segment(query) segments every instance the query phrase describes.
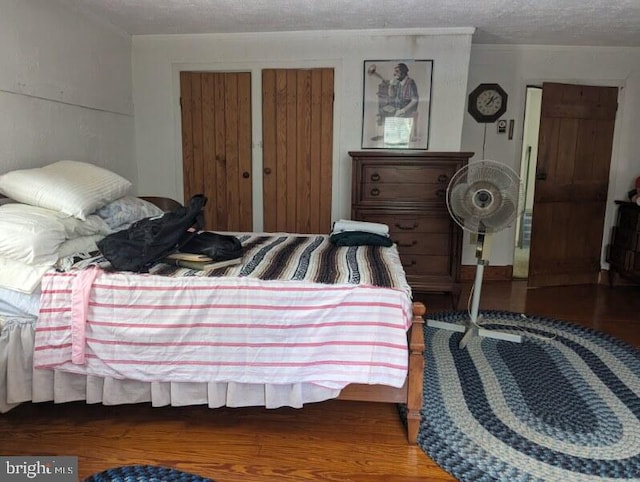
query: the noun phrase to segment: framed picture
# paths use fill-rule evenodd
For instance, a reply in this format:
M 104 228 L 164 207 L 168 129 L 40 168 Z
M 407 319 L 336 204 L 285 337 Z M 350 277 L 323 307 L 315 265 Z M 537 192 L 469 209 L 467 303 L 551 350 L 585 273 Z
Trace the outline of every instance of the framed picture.
M 433 60 L 365 60 L 364 67 L 362 149 L 428 149 L 430 114 L 430 103 L 433 65 Z

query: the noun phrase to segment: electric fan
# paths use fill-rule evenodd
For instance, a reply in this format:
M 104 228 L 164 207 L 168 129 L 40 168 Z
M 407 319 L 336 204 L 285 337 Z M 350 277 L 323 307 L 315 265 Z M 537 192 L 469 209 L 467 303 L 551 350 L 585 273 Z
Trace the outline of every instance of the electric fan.
M 472 289 L 472 298 L 469 324 L 465 326 L 433 320 L 429 320 L 427 325 L 465 333 L 459 344 L 460 348 L 464 348 L 472 336 L 483 336 L 521 343 L 521 335 L 490 330 L 481 327 L 478 314 L 484 268 L 488 263 L 492 234 L 505 229 L 516 219 L 518 198 L 520 189 L 520 179 L 516 172 L 507 166 L 498 162 L 489 160 L 482 160 L 467 165 L 456 172 L 448 185 L 446 196 L 447 207 L 452 218 L 465 230 L 477 235 L 476 254 L 477 262 L 474 283 Z

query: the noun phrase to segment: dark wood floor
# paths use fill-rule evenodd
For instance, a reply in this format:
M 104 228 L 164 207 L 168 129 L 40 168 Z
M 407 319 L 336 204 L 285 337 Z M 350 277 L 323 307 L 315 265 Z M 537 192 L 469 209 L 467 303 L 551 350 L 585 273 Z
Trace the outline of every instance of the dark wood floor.
M 222 482 L 300 481 L 383 482 L 454 481 L 452 477 L 440 469 L 417 447 L 408 445 L 395 407 L 387 404 L 331 401 L 307 406 L 301 410 L 289 409 L 268 410 L 256 408 L 209 410 L 203 407 L 153 408 L 143 405 L 108 407 L 79 404 L 25 404 L 0 417 L 0 455 L 74 455 L 79 457 L 80 477 L 114 466 L 129 464 L 161 464 L 200 474 Z M 640 288 L 589 286 L 527 290 L 524 282 L 512 282 L 485 282 L 482 290 L 481 309 L 506 310 L 573 321 L 611 334 L 640 347 Z M 447 310 L 450 302 L 444 297 L 432 295 L 422 297 L 430 311 Z M 465 309 L 469 291 L 468 286 L 461 297 L 460 307 Z

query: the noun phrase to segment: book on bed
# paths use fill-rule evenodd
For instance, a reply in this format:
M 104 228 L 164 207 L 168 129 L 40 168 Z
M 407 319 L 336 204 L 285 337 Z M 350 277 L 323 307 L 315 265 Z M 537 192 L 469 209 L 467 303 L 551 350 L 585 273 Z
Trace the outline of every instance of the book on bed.
M 184 268 L 200 270 L 212 270 L 237 265 L 242 262 L 242 257 L 225 260 L 216 261 L 206 255 L 193 253 L 187 253 L 177 252 L 166 257 L 162 262 Z

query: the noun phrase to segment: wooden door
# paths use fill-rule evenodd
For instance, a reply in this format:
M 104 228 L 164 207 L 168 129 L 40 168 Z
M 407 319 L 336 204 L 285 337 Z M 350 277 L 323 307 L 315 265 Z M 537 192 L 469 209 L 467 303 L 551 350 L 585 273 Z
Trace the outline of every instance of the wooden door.
M 331 228 L 332 154 L 333 148 L 333 99 L 334 71 L 330 68 L 312 69 L 268 69 L 263 71 L 262 79 L 263 109 L 263 178 L 264 230 L 270 232 L 278 231 L 304 233 L 328 233 Z
M 617 107 L 618 88 L 544 83 L 543 88 L 532 227 L 528 285 L 533 286 L 546 286 L 596 283 L 600 269 L 601 249 L 615 118 Z
M 250 73 L 180 72 L 182 126 L 183 174 L 185 202 L 194 194 L 203 193 L 209 198 L 205 210 L 205 228 L 211 230 L 251 231 L 253 227 L 252 210 L 251 149 L 252 145 L 251 126 L 251 82 Z

